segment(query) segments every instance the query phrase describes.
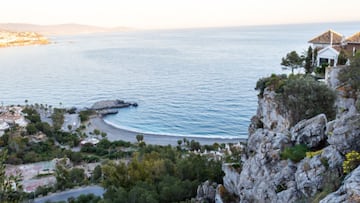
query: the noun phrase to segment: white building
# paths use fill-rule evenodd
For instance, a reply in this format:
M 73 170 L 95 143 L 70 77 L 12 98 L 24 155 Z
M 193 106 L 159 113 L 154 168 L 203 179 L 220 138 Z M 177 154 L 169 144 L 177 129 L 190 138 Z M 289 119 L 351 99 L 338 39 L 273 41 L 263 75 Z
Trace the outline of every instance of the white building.
M 321 66 L 323 64 L 327 64 L 330 66 L 335 66 L 337 65 L 338 57 L 340 53 L 339 51 L 343 45 L 345 37 L 342 35 L 332 30 L 329 30 L 309 41 L 309 43 L 311 43 L 314 50 L 318 50 L 316 61 L 317 66 Z

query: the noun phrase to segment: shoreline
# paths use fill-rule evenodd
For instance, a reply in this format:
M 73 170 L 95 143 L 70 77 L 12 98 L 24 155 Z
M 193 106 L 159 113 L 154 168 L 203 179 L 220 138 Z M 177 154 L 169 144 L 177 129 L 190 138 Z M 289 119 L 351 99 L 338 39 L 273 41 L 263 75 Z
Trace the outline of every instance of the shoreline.
M 194 140 L 198 142 L 202 145 L 211 145 L 215 143 L 230 143 L 247 142 L 247 139 L 243 138 L 234 139 L 226 138 L 213 138 L 205 137 L 207 138 L 195 137 L 178 136 L 170 135 L 166 135 L 146 133 L 141 133 L 124 129 L 119 128 L 109 124 L 104 121 L 102 117 L 97 116 L 89 119 L 89 123 L 92 123 L 87 127 L 91 131 L 94 129 L 98 129 L 103 132 L 107 133 L 107 139 L 110 141 L 122 140 L 124 141 L 133 142 L 131 143 L 137 142 L 136 135 L 140 134 L 144 135 L 144 141 L 146 144 L 159 145 L 164 145 L 162 146 L 169 145 L 176 146 L 178 140 L 183 140 L 184 137 L 190 141 Z

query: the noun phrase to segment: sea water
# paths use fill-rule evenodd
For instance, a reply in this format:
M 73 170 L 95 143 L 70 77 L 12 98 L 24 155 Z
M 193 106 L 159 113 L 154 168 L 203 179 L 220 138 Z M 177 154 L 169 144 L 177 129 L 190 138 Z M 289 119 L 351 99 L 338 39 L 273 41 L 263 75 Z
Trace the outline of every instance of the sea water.
M 280 65 L 281 59 L 288 52 L 295 50 L 301 53 L 308 47 L 307 41 L 329 29 L 333 29 L 347 36 L 359 31 L 358 23 L 330 23 L 326 24 L 311 24 L 243 27 L 142 31 L 135 31 L 118 33 L 69 36 L 51 36 L 51 45 L 6 48 L 0 49 L 0 102 L 5 105 L 24 104 L 25 99 L 32 103 L 41 103 L 55 106 L 75 106 L 79 107 L 90 106 L 97 101 L 107 99 L 119 99 L 139 103 L 137 108 L 121 109 L 117 115 L 106 116 L 105 121 L 115 126 L 139 132 L 172 135 L 246 138 L 248 125 L 257 108 L 257 92 L 254 88 L 258 79 L 274 73 L 289 73 L 282 70 Z

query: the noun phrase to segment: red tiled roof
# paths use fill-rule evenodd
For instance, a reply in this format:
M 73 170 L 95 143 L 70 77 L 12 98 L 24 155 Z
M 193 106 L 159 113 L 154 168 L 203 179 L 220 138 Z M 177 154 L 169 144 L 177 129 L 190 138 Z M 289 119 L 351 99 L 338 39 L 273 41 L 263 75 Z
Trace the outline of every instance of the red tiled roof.
M 328 30 L 322 34 L 310 40 L 309 43 L 320 44 L 330 44 L 331 39 L 331 35 L 333 35 L 333 44 L 341 44 L 343 37 L 342 35 L 332 30 Z
M 347 43 L 360 43 L 360 32 L 358 32 L 349 37 L 344 41 Z

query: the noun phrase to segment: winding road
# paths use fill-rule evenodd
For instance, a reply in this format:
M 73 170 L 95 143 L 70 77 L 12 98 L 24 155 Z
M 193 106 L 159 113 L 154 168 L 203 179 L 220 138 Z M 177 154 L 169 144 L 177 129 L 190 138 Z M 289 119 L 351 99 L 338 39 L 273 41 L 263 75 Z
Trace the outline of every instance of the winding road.
M 57 193 L 52 194 L 44 197 L 38 198 L 37 198 L 33 201 L 36 203 L 44 203 L 48 201 L 56 202 L 63 201 L 68 201 L 66 200 L 70 197 L 74 197 L 75 198 L 83 194 L 93 194 L 97 196 L 101 196 L 103 195 L 105 191 L 102 187 L 98 186 L 85 186 L 87 187 L 83 187 L 69 190 Z

